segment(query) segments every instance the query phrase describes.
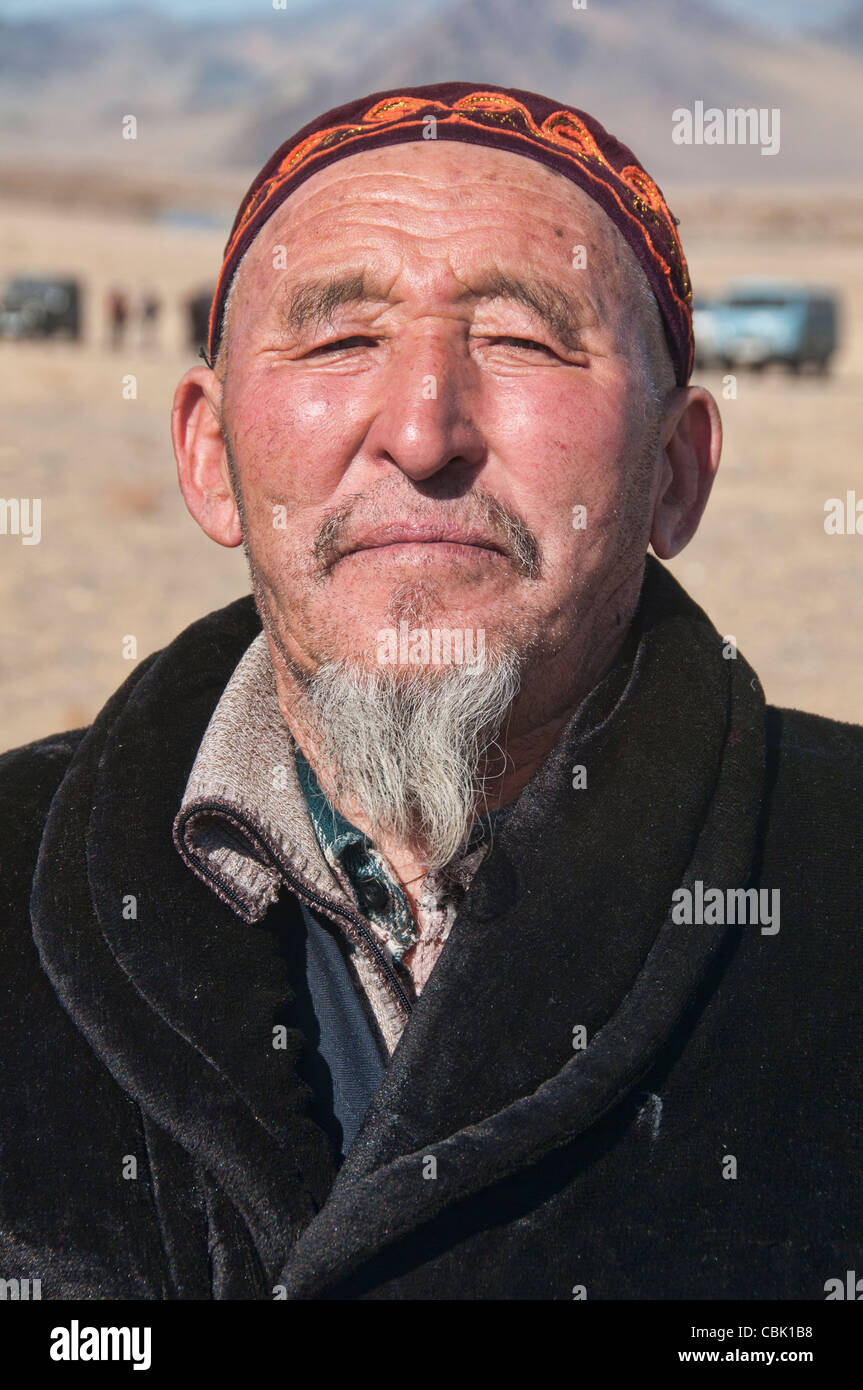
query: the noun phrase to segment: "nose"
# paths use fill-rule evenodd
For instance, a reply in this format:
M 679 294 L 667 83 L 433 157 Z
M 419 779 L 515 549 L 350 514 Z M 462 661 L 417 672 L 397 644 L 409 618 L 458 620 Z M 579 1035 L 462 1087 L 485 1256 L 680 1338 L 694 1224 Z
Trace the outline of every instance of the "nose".
M 401 344 L 382 375 L 378 411 L 365 443 L 375 459 L 393 463 L 413 481 L 423 481 L 448 468 L 469 470 L 479 464 L 485 455 L 486 443 L 476 417 L 476 366 L 471 360 L 466 342 L 460 334 L 435 331 L 422 336 L 417 335 Z

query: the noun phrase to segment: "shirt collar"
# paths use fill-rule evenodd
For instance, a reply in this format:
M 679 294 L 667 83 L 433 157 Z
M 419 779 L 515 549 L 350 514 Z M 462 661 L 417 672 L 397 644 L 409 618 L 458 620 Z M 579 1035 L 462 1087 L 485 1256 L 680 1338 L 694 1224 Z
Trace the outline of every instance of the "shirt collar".
M 325 795 L 313 770 L 301 750 L 296 747 L 296 766 L 312 824 L 324 855 L 333 870 L 344 875 L 371 921 L 382 934 L 388 953 L 396 963 L 419 940 L 420 930 L 404 890 L 369 836 L 352 824 Z M 438 909 L 445 909 L 458 885 L 458 869 L 471 865 L 473 852 L 489 840 L 493 812 L 477 821 L 460 849 L 445 867 L 446 872 L 432 871 L 426 876 L 425 887 L 432 889 Z M 368 893 L 371 885 L 380 901 L 371 904 Z
M 348 846 L 359 845 L 365 848 L 372 846 L 370 839 L 344 817 L 325 795 L 313 770 L 297 745 L 295 756 L 300 785 L 303 791 L 312 824 L 319 842 L 327 857 L 341 859 Z

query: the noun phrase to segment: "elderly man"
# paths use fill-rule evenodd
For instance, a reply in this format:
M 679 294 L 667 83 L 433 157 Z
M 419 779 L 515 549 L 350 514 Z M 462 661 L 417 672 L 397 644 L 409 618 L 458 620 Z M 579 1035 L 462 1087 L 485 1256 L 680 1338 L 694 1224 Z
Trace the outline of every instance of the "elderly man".
M 715 400 L 692 384 L 691 290 L 674 218 L 638 160 L 588 116 L 531 93 L 457 83 L 369 96 L 322 116 L 280 148 L 247 193 L 230 238 L 210 320 L 210 361 L 187 372 L 175 393 L 173 435 L 183 496 L 197 523 L 221 546 L 245 545 L 255 594 L 203 619 L 136 669 L 90 727 L 5 755 L 3 770 L 5 1053 L 2 1275 L 41 1280 L 43 1298 L 819 1298 L 859 1263 L 860 1079 L 850 1023 L 859 1006 L 861 730 L 768 706 L 753 671 L 660 565 L 693 537 L 717 470 L 722 432 Z

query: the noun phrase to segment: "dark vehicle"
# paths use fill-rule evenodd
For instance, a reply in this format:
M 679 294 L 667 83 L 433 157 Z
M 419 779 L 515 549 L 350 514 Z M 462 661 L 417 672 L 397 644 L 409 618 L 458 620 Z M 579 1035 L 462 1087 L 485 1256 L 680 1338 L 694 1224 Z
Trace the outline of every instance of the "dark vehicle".
M 187 322 L 187 340 L 190 347 L 196 350 L 206 346 L 208 338 L 208 326 L 210 310 L 215 292 L 215 285 L 195 293 L 186 300 Z
M 804 287 L 791 282 L 744 281 L 729 286 L 723 296 L 711 305 L 710 354 L 722 367 L 743 366 L 758 370 L 772 363 L 783 365 L 796 373 L 809 363 L 822 372 L 827 370 L 838 341 L 838 314 L 835 296 L 828 290 Z
M 18 278 L 8 281 L 0 294 L 0 336 L 18 338 L 62 336 L 77 341 L 81 335 L 80 308 L 80 289 L 78 283 L 70 278 Z

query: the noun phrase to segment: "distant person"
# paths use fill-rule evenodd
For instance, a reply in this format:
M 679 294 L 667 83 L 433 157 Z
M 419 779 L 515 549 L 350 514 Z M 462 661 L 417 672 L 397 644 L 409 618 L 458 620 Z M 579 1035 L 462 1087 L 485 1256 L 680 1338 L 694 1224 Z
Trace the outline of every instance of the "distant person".
M 113 350 L 118 350 L 123 346 L 129 317 L 129 304 L 127 296 L 122 290 L 113 286 L 108 293 L 106 304 L 106 313 L 108 329 L 108 341 Z
M 0 1092 L 0 1274 L 41 1279 L 42 1298 L 414 1300 L 820 1300 L 860 1269 L 863 1070 L 860 1066 L 863 729 L 768 705 L 755 671 L 664 567 L 695 535 L 719 464 L 722 425 L 713 395 L 692 382 L 691 282 L 672 212 L 638 159 L 590 116 L 535 93 L 457 81 L 352 100 L 292 136 L 263 170 L 239 208 L 213 303 L 208 358 L 185 373 L 174 394 L 173 439 L 185 504 L 206 535 L 222 547 L 246 546 L 254 594 L 205 616 L 136 668 L 91 725 L 8 753 L 0 762 L 2 1088 Z M 729 530 L 728 563 L 748 565 Z
M 141 345 L 146 348 L 152 349 L 158 346 L 158 328 L 161 311 L 161 301 L 156 291 L 151 288 L 144 291 L 140 304 L 140 315 Z

